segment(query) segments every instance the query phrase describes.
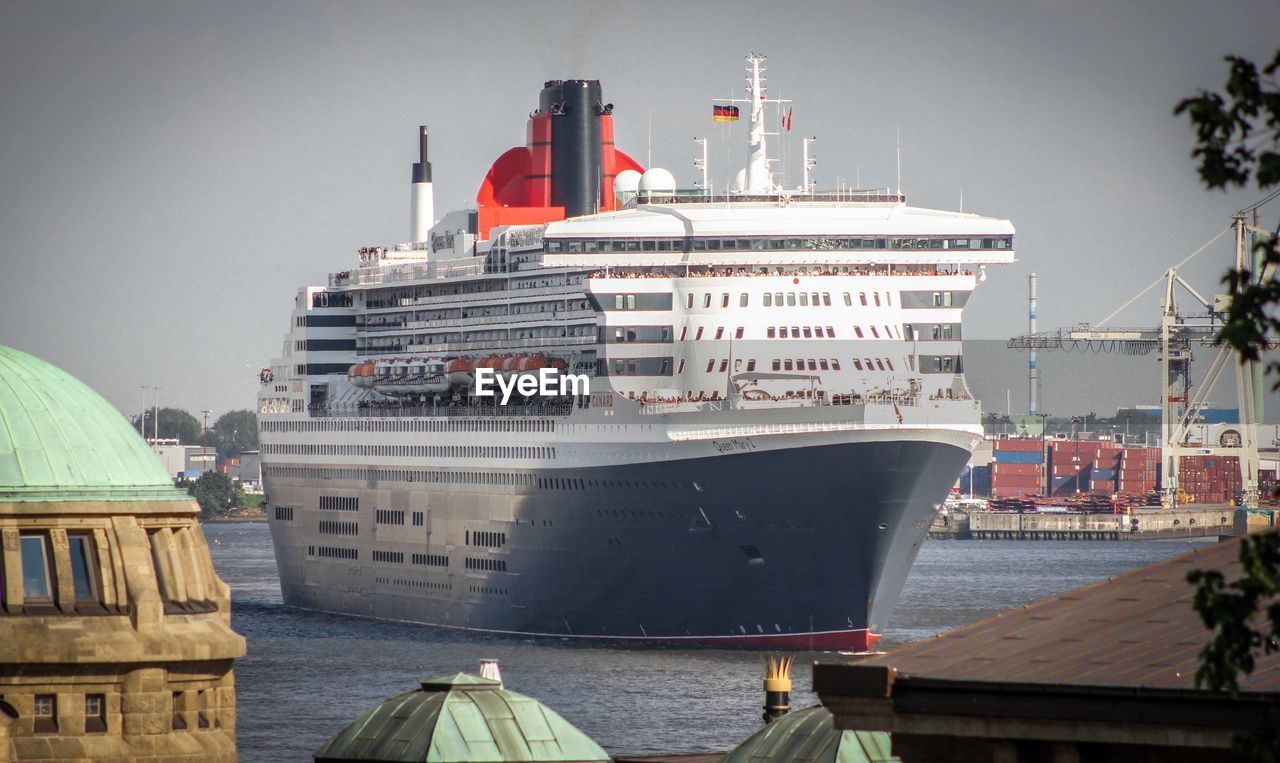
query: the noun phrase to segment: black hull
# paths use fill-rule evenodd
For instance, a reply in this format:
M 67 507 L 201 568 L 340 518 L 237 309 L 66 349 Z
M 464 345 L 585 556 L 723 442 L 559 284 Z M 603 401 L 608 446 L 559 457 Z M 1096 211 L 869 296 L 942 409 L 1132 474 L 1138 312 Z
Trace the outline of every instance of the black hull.
M 647 464 L 539 471 L 532 486 L 328 483 L 323 487 L 367 496 L 358 512 L 307 511 L 271 524 L 285 602 L 291 606 L 493 632 L 654 641 L 684 641 L 766 647 L 868 648 L 886 624 L 929 523 L 969 456 L 965 449 L 940 442 L 907 440 L 822 445 Z M 374 507 L 414 501 L 428 505 L 429 527 L 373 528 Z M 315 482 L 269 484 L 272 504 L 306 503 Z M 334 538 L 316 533 L 317 519 L 359 521 L 359 537 Z M 315 557 L 307 551 L 320 543 L 358 549 L 358 561 Z M 448 569 L 413 566 L 412 553 L 448 553 Z M 504 534 L 501 547 L 480 548 L 466 544 L 474 531 Z M 501 562 L 506 571 L 466 569 L 467 558 Z M 404 563 L 374 561 L 373 550 L 404 552 Z

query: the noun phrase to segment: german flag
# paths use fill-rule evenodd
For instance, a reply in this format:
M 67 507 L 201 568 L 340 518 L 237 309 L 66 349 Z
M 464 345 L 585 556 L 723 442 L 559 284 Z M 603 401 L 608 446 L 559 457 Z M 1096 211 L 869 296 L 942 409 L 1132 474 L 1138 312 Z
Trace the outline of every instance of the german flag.
M 713 105 L 713 121 L 718 122 L 733 122 L 739 120 L 739 107 L 732 105 Z

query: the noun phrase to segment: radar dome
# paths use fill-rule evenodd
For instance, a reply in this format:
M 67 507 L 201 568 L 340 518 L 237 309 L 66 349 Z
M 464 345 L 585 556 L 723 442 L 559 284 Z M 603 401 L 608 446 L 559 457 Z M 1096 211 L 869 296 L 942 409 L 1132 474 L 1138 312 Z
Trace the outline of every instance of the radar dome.
M 618 173 L 614 180 L 614 193 L 635 193 L 640 185 L 642 175 L 635 170 L 629 169 L 625 169 Z
M 676 188 L 674 176 L 668 170 L 661 168 L 652 168 L 643 173 L 640 179 L 638 188 L 641 193 L 667 193 L 674 192 Z

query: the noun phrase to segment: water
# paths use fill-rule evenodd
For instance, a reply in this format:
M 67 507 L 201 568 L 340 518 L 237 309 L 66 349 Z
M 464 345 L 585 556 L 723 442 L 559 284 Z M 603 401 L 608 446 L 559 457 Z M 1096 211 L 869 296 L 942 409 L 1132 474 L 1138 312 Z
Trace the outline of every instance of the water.
M 204 527 L 219 575 L 233 588 L 233 627 L 248 639 L 248 655 L 236 664 L 239 752 L 242 761 L 308 760 L 322 741 L 382 699 L 415 687 L 420 678 L 463 670 L 476 671 L 480 657 L 498 657 L 508 687 L 542 700 L 614 754 L 726 750 L 759 728 L 762 671 L 760 654 L 730 651 L 584 647 L 552 641 L 487 637 L 420 626 L 288 610 L 282 605 L 268 527 L 264 524 L 213 524 Z M 1095 543 L 949 541 L 924 544 L 881 645 L 891 648 L 1176 554 L 1207 541 L 1099 542 Z M 799 656 L 792 706 L 805 707 L 817 701 L 809 690 L 811 654 Z

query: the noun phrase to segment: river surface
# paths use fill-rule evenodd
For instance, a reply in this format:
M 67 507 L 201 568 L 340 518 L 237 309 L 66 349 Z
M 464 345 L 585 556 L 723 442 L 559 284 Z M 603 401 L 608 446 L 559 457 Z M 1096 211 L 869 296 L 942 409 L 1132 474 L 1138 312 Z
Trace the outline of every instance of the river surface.
M 507 687 L 543 701 L 614 754 L 724 750 L 758 729 L 763 698 L 761 654 L 736 651 L 585 647 L 547 640 L 489 637 L 428 627 L 291 610 L 283 606 L 267 524 L 205 524 L 216 568 L 232 590 L 233 627 L 248 639 L 248 655 L 236 663 L 238 745 L 241 761 L 306 761 L 323 741 L 380 700 L 415 687 L 420 679 L 462 670 L 476 672 L 480 658 L 499 658 Z M 1188 550 L 1209 540 L 1131 542 L 930 541 L 923 546 L 881 644 L 885 650 Z M 793 707 L 801 708 L 817 702 L 809 691 L 811 655 L 800 655 L 794 675 Z

